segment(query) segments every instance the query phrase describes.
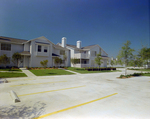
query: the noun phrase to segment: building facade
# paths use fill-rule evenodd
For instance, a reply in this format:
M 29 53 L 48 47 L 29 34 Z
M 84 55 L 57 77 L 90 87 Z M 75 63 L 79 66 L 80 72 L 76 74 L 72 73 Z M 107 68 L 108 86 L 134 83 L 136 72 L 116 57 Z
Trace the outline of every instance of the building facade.
M 70 53 L 68 49 L 60 46 L 56 45 L 46 38 L 44 36 L 30 40 L 23 40 L 14 38 L 4 37 L 0 36 L 0 55 L 6 54 L 9 58 L 10 56 L 10 64 L 6 65 L 9 66 L 15 66 L 15 65 L 11 60 L 13 54 L 17 52 L 21 54 L 22 58 L 22 62 L 19 63 L 19 67 L 41 67 L 41 66 L 40 62 L 44 60 L 48 60 L 48 67 L 52 67 L 57 65 L 54 63 L 54 59 L 57 57 L 61 58 L 63 61 L 64 62 L 60 65 L 69 67 L 70 65 Z M 63 58 L 64 53 L 67 57 L 67 59 L 65 62 Z
M 74 67 L 80 67 L 78 68 L 87 67 L 98 67 L 98 66 L 95 62 L 96 55 L 100 53 L 101 53 L 102 60 L 103 64 L 102 62 L 101 67 L 107 67 L 107 61 L 109 58 L 107 53 L 98 45 L 92 45 L 84 47 L 81 46 L 81 41 L 77 41 L 77 44 L 76 45 L 72 45 L 66 44 L 67 40 L 66 42 L 67 39 L 64 36 L 62 39 L 62 42 L 57 44 L 57 45 L 61 46 L 70 50 L 70 59 L 72 58 L 76 58 L 80 60 L 80 62 L 78 64 L 74 65 L 71 63 L 71 66 Z

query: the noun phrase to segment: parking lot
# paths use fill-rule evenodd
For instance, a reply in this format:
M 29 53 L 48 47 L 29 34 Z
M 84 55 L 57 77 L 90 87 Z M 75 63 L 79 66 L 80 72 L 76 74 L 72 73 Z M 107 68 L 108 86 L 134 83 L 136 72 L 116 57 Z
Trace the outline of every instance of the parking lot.
M 111 73 L 106 73 L 84 74 L 73 75 L 53 76 L 43 76 L 28 78 L 30 77 L 22 78 L 12 78 L 6 79 L 10 82 L 0 84 L 0 118 L 43 118 L 47 119 L 62 118 L 68 119 L 81 118 L 136 118 L 146 119 L 150 118 L 150 77 L 135 77 L 127 79 L 119 79 L 115 77 L 119 77 L 122 72 L 113 72 Z M 10 90 L 14 90 L 19 98 L 21 102 L 14 103 L 10 95 Z M 128 71 L 129 73 L 134 71 Z

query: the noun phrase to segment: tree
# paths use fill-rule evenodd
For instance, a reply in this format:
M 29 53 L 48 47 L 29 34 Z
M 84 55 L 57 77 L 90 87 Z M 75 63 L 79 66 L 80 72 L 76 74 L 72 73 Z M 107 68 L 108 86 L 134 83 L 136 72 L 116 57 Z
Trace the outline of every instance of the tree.
M 130 41 L 126 41 L 128 42 L 124 43 L 124 47 L 123 45 L 122 48 L 119 53 L 118 55 L 118 59 L 121 60 L 123 60 L 125 64 L 125 76 L 127 73 L 127 69 L 126 68 L 130 60 L 133 56 L 132 52 L 133 54 L 133 51 L 135 50 L 130 48 L 131 42 Z
M 107 67 L 109 64 L 109 60 L 107 60 Z
M 120 59 L 118 59 L 117 62 L 117 64 L 119 64 L 123 66 L 124 62 Z
M 59 59 L 59 63 L 61 66 L 62 62 L 62 59 L 60 57 Z
M 79 64 L 79 59 L 75 58 L 71 58 L 71 63 L 73 64 L 73 68 L 75 64 L 76 65 L 78 62 Z
M 110 65 L 111 63 L 112 68 L 115 63 L 114 60 L 111 60 Z
M 64 62 L 65 67 L 66 65 L 66 63 L 67 57 L 65 53 L 63 56 Z
M 58 64 L 62 64 L 62 59 L 57 57 L 56 57 L 54 61 L 54 62 L 57 66 Z
M 12 62 L 16 65 L 16 63 L 19 68 L 19 62 L 22 63 L 23 61 L 20 53 L 17 52 L 13 54 L 12 58 Z
M 45 68 L 47 67 L 48 60 L 44 60 L 39 63 Z
M 100 66 L 103 62 L 102 61 L 101 53 L 100 53 L 96 55 L 95 62 L 98 66 L 99 64 L 99 68 L 100 70 Z
M 138 53 L 138 57 L 141 58 L 143 65 L 144 63 L 148 65 L 149 64 L 148 60 L 150 59 L 150 48 L 144 47 L 141 49 L 140 50 Z
M 6 56 L 8 55 L 4 54 L 0 56 L 0 64 L 4 64 L 5 69 L 6 67 L 6 65 L 10 63 L 10 58 Z

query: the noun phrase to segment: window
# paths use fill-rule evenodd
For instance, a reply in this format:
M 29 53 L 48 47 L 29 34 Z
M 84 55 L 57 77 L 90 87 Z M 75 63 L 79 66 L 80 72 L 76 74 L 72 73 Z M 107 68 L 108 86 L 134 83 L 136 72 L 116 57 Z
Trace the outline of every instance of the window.
M 41 47 L 42 46 L 38 45 L 38 52 L 41 52 Z
M 44 52 L 47 52 L 47 47 L 45 45 L 44 50 Z
M 60 55 L 65 55 L 65 51 L 64 50 L 60 50 Z
M 1 43 L 1 50 L 4 50 L 11 51 L 11 44 L 9 44 Z

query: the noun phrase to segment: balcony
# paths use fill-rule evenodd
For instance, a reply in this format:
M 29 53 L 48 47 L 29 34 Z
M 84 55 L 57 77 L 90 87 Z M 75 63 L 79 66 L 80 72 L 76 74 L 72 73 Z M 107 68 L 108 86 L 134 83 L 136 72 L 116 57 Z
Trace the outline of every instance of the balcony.
M 77 64 L 73 66 L 75 67 L 82 68 L 89 67 L 91 65 L 87 64 Z
M 89 59 L 89 54 L 85 53 L 87 54 L 81 53 L 75 53 L 74 56 L 76 58 L 78 58 L 81 59 L 79 58 L 84 59 Z

